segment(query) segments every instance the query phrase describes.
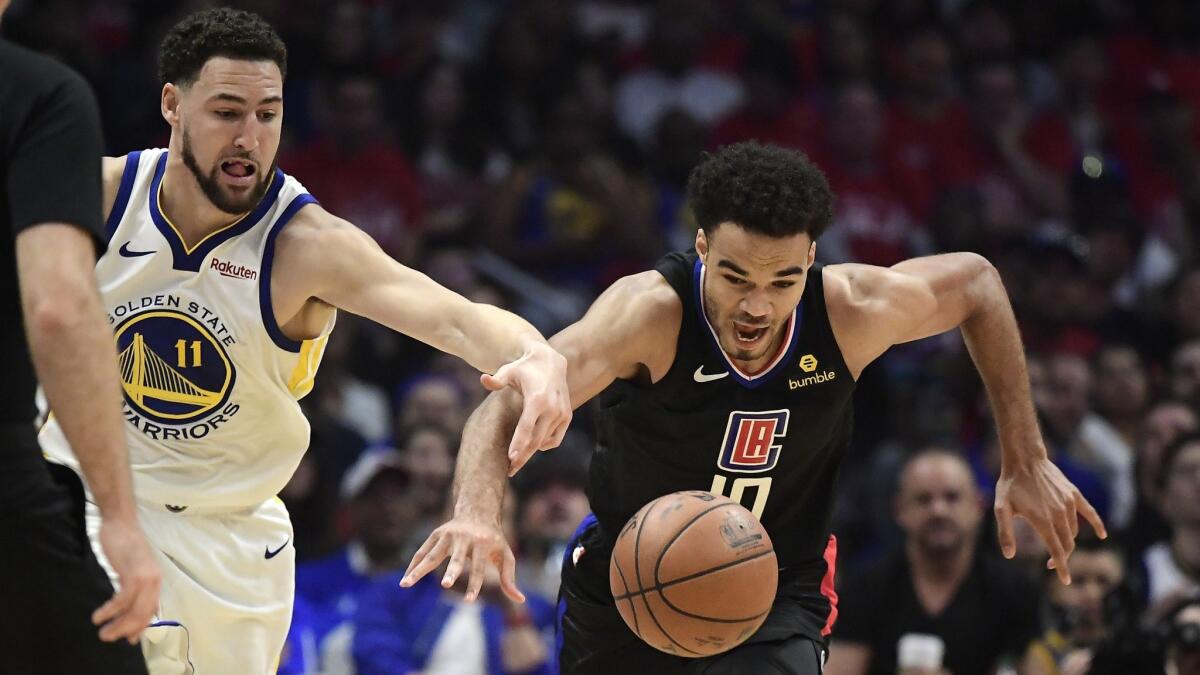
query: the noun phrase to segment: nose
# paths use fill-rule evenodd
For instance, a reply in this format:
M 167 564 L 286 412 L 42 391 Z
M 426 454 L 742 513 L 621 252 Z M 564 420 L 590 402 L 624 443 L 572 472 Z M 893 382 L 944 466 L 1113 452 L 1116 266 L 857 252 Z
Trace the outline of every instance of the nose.
M 743 312 L 757 319 L 766 319 L 770 314 L 771 305 L 766 293 L 761 291 L 755 290 L 748 293 L 744 296 L 739 304 L 739 309 Z
M 241 125 L 235 138 L 233 143 L 236 148 L 241 151 L 250 152 L 256 150 L 259 145 L 257 133 L 260 125 L 256 115 L 251 115 L 247 116 Z

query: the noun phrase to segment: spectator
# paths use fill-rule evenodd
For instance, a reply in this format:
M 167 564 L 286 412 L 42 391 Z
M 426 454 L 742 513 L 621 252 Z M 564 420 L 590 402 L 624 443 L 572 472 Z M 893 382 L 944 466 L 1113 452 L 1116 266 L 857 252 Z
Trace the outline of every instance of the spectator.
M 1093 471 L 1104 481 L 1112 500 L 1108 522 L 1117 529 L 1124 528 L 1130 521 L 1135 503 L 1135 488 L 1133 478 L 1133 449 L 1110 424 L 1089 408 L 1093 382 L 1092 372 L 1086 360 L 1079 356 L 1070 354 L 1058 354 L 1049 359 L 1047 371 L 1051 395 L 1046 397 L 1041 410 L 1045 420 L 1044 431 L 1053 454 L 1064 456 Z
M 393 144 L 394 131 L 385 116 L 380 82 L 371 74 L 355 74 L 336 79 L 328 84 L 329 116 L 324 136 L 301 148 L 281 162 L 315 194 L 320 194 L 323 204 L 372 236 L 390 255 L 403 262 L 410 262 L 418 242 L 418 229 L 424 208 L 418 179 L 407 158 Z
M 1178 347 L 1172 356 L 1170 364 L 1169 383 L 1170 392 L 1172 396 L 1188 404 L 1194 410 L 1200 410 L 1200 340 L 1194 340 L 1185 343 Z
M 1200 429 L 1200 422 L 1195 411 L 1184 403 L 1174 400 L 1165 400 L 1152 407 L 1146 415 L 1139 438 L 1137 466 L 1138 501 L 1133 521 L 1136 525 L 1129 534 L 1130 551 L 1139 556 L 1149 546 L 1171 536 L 1170 526 L 1162 515 L 1162 491 L 1159 480 L 1164 450 L 1179 438 Z
M 404 568 L 407 562 L 405 546 L 413 533 L 419 517 L 414 480 L 399 452 L 389 448 L 369 450 L 348 471 L 341 485 L 341 497 L 347 511 L 351 536 L 346 546 L 330 556 L 296 565 L 296 593 L 312 611 L 307 620 L 309 642 L 315 646 L 324 670 L 343 668 L 349 657 L 351 620 L 357 607 L 357 595 L 375 577 Z
M 906 663 L 912 644 L 932 645 L 944 655 L 928 666 L 932 672 L 981 673 L 993 671 L 1006 657 L 1020 657 L 1037 633 L 1037 594 L 1031 583 L 1009 566 L 990 557 L 979 545 L 979 531 L 985 510 L 968 465 L 957 453 L 935 448 L 917 453 L 901 470 L 894 516 L 907 537 L 903 550 L 889 555 L 883 562 L 842 585 L 840 607 L 827 672 L 831 674 L 895 673 L 915 664 Z
M 912 188 L 904 197 L 914 216 L 922 220 L 930 217 L 939 188 L 939 176 L 946 173 L 947 155 L 967 147 L 972 133 L 969 109 L 957 94 L 954 78 L 954 52 L 946 36 L 938 29 L 931 27 L 916 31 L 905 40 L 902 46 L 902 62 L 898 96 L 888 105 L 885 138 L 887 155 L 895 158 L 899 166 L 912 177 Z
M 1159 485 L 1162 492 L 1160 506 L 1172 529 L 1171 537 L 1148 548 L 1142 558 L 1147 580 L 1149 604 L 1152 612 L 1188 595 L 1200 593 L 1200 436 L 1192 433 L 1181 437 L 1166 449 L 1159 475 Z
M 712 125 L 738 107 L 744 95 L 741 83 L 735 77 L 697 64 L 697 51 L 705 32 L 705 21 L 696 3 L 664 2 L 658 8 L 649 35 L 649 48 L 651 63 L 628 74 L 618 83 L 615 103 L 617 118 L 622 130 L 643 146 L 647 146 L 662 114 L 673 108 L 680 108 L 706 126 Z
M 439 424 L 420 423 L 403 429 L 399 444 L 402 464 L 413 479 L 409 492 L 416 506 L 419 518 L 423 521 L 418 529 L 432 529 L 432 521 L 440 522 L 444 506 L 449 495 L 454 469 L 460 430 L 452 433 Z M 423 532 L 420 537 L 424 537 L 427 532 Z
M 569 95 L 554 102 L 544 157 L 533 163 L 518 168 L 495 192 L 486 223 L 487 237 L 490 247 L 525 270 L 571 289 L 592 294 L 612 276 L 618 275 L 622 259 L 641 260 L 661 252 L 651 224 L 652 205 L 649 187 L 626 174 L 617 161 L 601 147 L 580 99 Z
M 588 500 L 584 492 L 587 475 L 588 445 L 569 435 L 564 444 L 553 453 L 540 456 L 518 475 L 515 487 L 519 497 L 516 520 L 519 557 L 517 564 L 517 586 L 528 595 L 539 595 L 550 603 L 557 598 L 565 547 L 575 530 L 589 512 Z
M 818 253 L 822 260 L 833 262 L 852 261 L 887 266 L 930 249 L 925 231 L 913 218 L 901 196 L 906 190 L 903 176 L 883 153 L 883 111 L 876 90 L 862 80 L 844 85 L 835 92 L 826 122 L 829 143 L 822 166 L 838 199 L 838 206 L 833 224 L 818 246 Z
M 350 356 L 359 323 L 351 319 L 339 322 L 338 329 L 330 334 L 322 359 L 321 387 L 315 387 L 320 406 L 334 419 L 363 438 L 368 443 L 380 443 L 391 436 L 391 414 L 387 396 L 380 387 L 356 377 L 350 368 Z
M 1044 586 L 1051 617 L 1050 626 L 1044 635 L 1030 646 L 1021 669 L 1022 675 L 1082 675 L 1087 672 L 1096 646 L 1112 635 L 1106 621 L 1104 600 L 1125 578 L 1125 562 L 1120 550 L 1110 542 L 1089 538 L 1081 538 L 1071 558 L 1072 584 L 1064 586 L 1053 571 L 1043 571 Z
M 655 216 L 657 228 L 667 250 L 686 250 L 694 245 L 695 233 L 698 227 L 686 198 L 686 183 L 691 171 L 699 161 L 704 150 L 704 127 L 684 111 L 674 108 L 663 115 L 656 129 L 655 142 L 650 160 L 656 195 Z
M 557 672 L 553 642 L 555 615 L 554 605 L 535 595 L 528 596 L 523 604 L 515 602 L 500 590 L 498 578 L 487 581 L 477 599 L 471 602 L 464 600 L 466 579 L 462 576 L 454 587 L 443 589 L 436 575 L 428 575 L 410 588 L 399 588 L 400 574 L 393 574 L 369 586 L 359 595 L 359 607 L 353 621 L 354 631 L 353 653 L 358 675 L 392 675 L 398 673 L 422 673 L 426 675 L 552 675 Z M 504 530 L 510 537 L 513 529 L 507 525 Z
M 466 400 L 458 382 L 445 375 L 424 373 L 414 377 L 401 385 L 396 412 L 395 428 L 398 432 L 425 425 L 435 425 L 452 434 L 459 435 L 467 416 Z M 474 382 L 478 383 L 478 374 L 473 375 Z
M 510 159 L 493 144 L 465 87 L 464 76 L 459 67 L 447 62 L 438 62 L 426 68 L 418 85 L 417 106 L 404 106 L 411 118 L 404 126 L 403 143 L 405 151 L 419 171 L 426 210 L 421 230 L 427 237 L 466 241 L 477 223 L 478 213 L 488 185 L 502 179 L 510 168 Z
M 797 78 L 791 57 L 783 47 L 767 43 L 754 45 L 748 54 L 743 77 L 746 91 L 745 104 L 724 118 L 712 131 L 707 145 L 712 149 L 742 141 L 757 140 L 762 143 L 798 148 L 812 148 L 819 135 L 819 117 L 811 104 L 798 95 Z M 664 134 L 665 114 L 659 124 L 658 137 Z
M 1094 396 L 1096 404 L 1096 410 L 1120 435 L 1127 446 L 1133 447 L 1137 440 L 1149 400 L 1149 384 L 1145 366 L 1140 356 L 1132 347 L 1114 344 L 1102 347 L 1096 358 L 1096 380 Z
M 1041 136 L 1062 141 L 1052 146 L 1035 145 L 1030 126 L 1031 112 L 1023 96 L 1022 83 L 1015 65 L 1007 60 L 993 59 L 973 64 L 968 76 L 974 131 L 973 140 L 944 168 L 948 173 L 940 178 L 941 185 L 952 187 L 966 185 L 977 191 L 982 199 L 986 226 L 990 232 L 1014 234 L 1025 232 L 1041 218 L 1065 218 L 1069 209 L 1066 174 L 1072 162 L 1072 154 L 1065 132 L 1057 137 L 1047 134 Z

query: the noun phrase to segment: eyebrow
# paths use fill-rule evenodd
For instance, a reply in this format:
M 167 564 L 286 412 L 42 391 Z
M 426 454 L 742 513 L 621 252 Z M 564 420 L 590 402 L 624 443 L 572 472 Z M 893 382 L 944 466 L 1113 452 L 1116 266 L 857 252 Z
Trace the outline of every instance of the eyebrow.
M 750 276 L 747 272 L 735 264 L 727 260 L 721 259 L 717 264 L 718 267 L 726 268 L 737 274 L 744 276 Z M 805 270 L 800 266 L 794 266 L 776 272 L 775 277 L 785 277 L 804 274 Z
M 248 103 L 247 99 L 230 93 L 218 93 L 210 98 L 210 100 L 217 100 L 233 102 L 244 105 Z M 278 95 L 263 98 L 257 105 L 263 105 L 280 102 L 282 101 L 282 97 Z

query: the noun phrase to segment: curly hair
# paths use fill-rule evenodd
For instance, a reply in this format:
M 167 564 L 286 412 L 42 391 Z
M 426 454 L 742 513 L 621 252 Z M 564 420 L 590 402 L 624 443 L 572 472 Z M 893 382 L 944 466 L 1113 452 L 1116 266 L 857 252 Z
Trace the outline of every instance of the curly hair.
M 814 242 L 831 223 L 833 215 L 833 195 L 823 173 L 804 153 L 794 150 L 762 145 L 756 142 L 744 142 L 723 147 L 713 154 L 707 154 L 690 174 L 687 187 L 688 198 L 697 222 L 707 236 L 722 222 L 735 223 L 749 231 L 773 237 L 783 237 L 807 232 Z
M 164 38 L 159 51 L 158 69 L 161 84 L 189 85 L 196 79 L 205 63 L 213 57 L 224 57 L 242 60 L 270 60 L 277 64 L 282 75 L 286 76 L 287 49 L 277 33 L 265 20 L 255 13 L 227 8 L 216 8 L 198 11 L 187 16 L 173 26 Z

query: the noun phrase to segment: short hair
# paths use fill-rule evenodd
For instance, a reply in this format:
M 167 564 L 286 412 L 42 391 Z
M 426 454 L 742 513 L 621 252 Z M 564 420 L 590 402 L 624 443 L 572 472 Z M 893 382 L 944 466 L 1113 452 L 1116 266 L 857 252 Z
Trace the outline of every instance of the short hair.
M 1181 435 L 1177 438 L 1164 449 L 1156 480 L 1159 489 L 1165 488 L 1173 468 L 1176 458 L 1188 447 L 1194 445 L 1200 445 L 1200 432 L 1192 431 Z
M 833 216 L 833 195 L 824 174 L 805 154 L 799 151 L 751 142 L 744 142 L 723 147 L 714 153 L 706 153 L 689 177 L 686 193 L 699 226 L 708 236 L 722 222 L 733 222 L 751 232 L 779 238 L 808 232 L 814 242 L 831 223 Z
M 165 36 L 160 47 L 158 69 L 161 84 L 172 83 L 182 86 L 194 82 L 207 61 L 215 57 L 257 61 L 264 60 L 273 61 L 279 68 L 282 76 L 286 77 L 287 50 L 284 44 L 273 28 L 260 16 L 251 12 L 227 8 L 213 8 L 192 13 L 175 24 Z

